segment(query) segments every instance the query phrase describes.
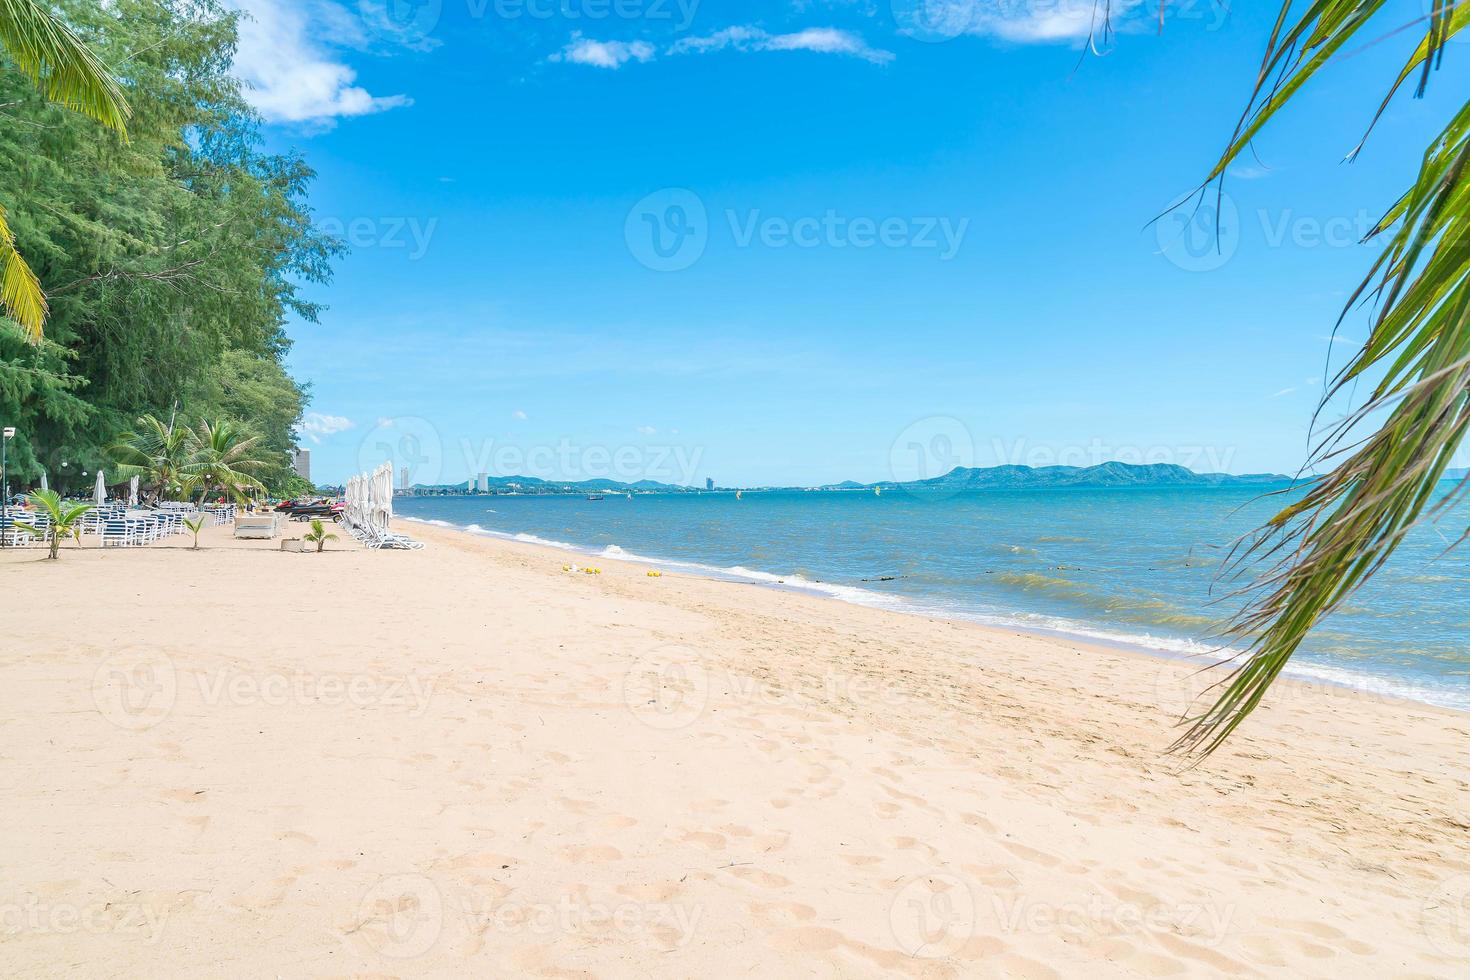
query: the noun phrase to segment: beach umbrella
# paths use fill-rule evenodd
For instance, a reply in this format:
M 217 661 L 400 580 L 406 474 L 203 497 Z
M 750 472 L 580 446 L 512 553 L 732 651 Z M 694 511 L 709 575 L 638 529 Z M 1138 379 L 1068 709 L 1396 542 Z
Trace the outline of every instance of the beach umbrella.
M 386 527 L 392 523 L 392 463 L 383 463 L 382 468 L 382 526 Z
M 139 476 L 135 475 L 130 479 L 129 496 L 129 506 L 134 507 L 138 506 Z
M 391 463 L 385 463 L 376 470 L 373 476 L 373 481 L 375 501 L 375 515 L 383 529 L 389 528 L 392 516 L 392 486 L 393 472 Z
M 100 468 L 96 475 L 96 481 L 94 491 L 94 503 L 99 506 L 103 505 L 106 500 L 106 487 L 104 479 L 104 473 Z

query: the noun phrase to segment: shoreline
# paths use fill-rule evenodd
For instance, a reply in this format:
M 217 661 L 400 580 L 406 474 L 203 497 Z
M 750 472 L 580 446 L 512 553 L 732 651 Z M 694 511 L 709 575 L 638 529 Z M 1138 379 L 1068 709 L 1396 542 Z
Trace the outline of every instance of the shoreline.
M 1190 670 L 1145 655 L 674 573 L 652 579 L 635 562 L 600 561 L 601 575 L 566 572 L 564 551 L 415 524 L 426 550 L 375 552 L 343 539 L 316 556 L 206 528 L 201 551 L 171 540 L 138 549 L 68 548 L 58 563 L 27 551 L 0 554 L 0 589 L 49 615 L 16 618 L 0 651 L 1 761 L 13 831 L 0 842 L 0 966 L 8 975 L 61 976 L 69 964 L 105 962 L 125 975 L 911 976 L 1150 977 L 1169 975 L 1446 976 L 1470 957 L 1470 941 L 1451 916 L 1470 877 L 1470 723 L 1453 711 L 1284 684 L 1218 753 L 1194 765 L 1165 753 Z
M 1202 647 L 1196 653 L 1149 645 L 1137 638 L 1106 633 L 1106 628 L 1083 623 L 1054 627 L 1029 623 L 1017 612 L 1014 621 L 937 606 L 925 607 L 909 597 L 876 592 L 857 586 L 804 580 L 794 584 L 784 580 L 802 577 L 740 567 L 725 569 L 697 562 L 624 553 L 608 555 L 609 548 L 622 552 L 620 546 L 591 547 L 472 525 L 458 525 L 443 519 L 398 515 L 397 519 L 416 526 L 428 526 L 452 533 L 545 549 L 553 553 L 634 565 L 643 564 L 672 573 L 708 580 L 739 583 L 930 620 L 963 622 L 988 630 L 1081 644 L 1210 672 L 1215 679 L 1222 675 L 1220 651 L 1207 649 L 1199 641 L 1185 640 L 1180 643 Z M 1430 699 L 1438 692 L 1417 684 L 1386 681 L 1382 675 L 1309 663 L 1288 664 L 1279 682 L 1308 687 L 1324 687 L 1346 695 L 1432 708 L 1462 716 L 1470 715 L 1470 707 Z M 849 597 L 859 592 L 881 602 Z

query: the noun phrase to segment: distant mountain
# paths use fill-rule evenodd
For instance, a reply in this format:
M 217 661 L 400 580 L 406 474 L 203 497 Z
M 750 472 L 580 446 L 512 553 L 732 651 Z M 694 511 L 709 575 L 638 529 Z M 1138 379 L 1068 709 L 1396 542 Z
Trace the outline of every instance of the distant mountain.
M 1019 465 L 1004 465 L 992 467 L 958 467 L 939 477 L 900 483 L 883 483 L 865 485 L 923 490 L 1010 490 L 1033 489 L 1189 486 L 1251 486 L 1290 482 L 1288 477 L 1276 474 L 1253 474 L 1237 476 L 1217 473 L 1201 474 L 1174 464 L 1137 465 L 1119 462 L 1109 462 L 1089 467 L 1061 466 L 1034 467 Z M 821 488 L 826 489 L 849 488 L 847 484 Z
M 814 488 L 760 487 L 767 491 L 805 489 L 833 491 L 869 490 L 875 487 L 955 492 L 966 490 L 1034 490 L 1072 488 L 1088 489 L 1121 487 L 1220 486 L 1263 486 L 1290 482 L 1290 478 L 1279 474 L 1232 475 L 1215 473 L 1201 474 L 1174 464 L 1135 465 L 1115 461 L 1087 467 L 1063 466 L 1033 467 L 1017 465 L 972 468 L 958 467 L 940 477 L 900 483 L 889 481 L 865 484 L 850 480 Z M 591 479 L 579 481 L 553 481 L 527 476 L 489 477 L 490 490 L 499 493 L 545 494 L 607 492 L 695 493 L 704 490 L 646 480 L 629 483 L 608 479 Z M 411 491 L 418 494 L 465 494 L 466 483 L 432 485 L 415 484 Z
M 1470 468 L 1448 469 L 1442 478 L 1444 480 L 1454 480 L 1458 481 L 1466 479 L 1470 474 Z

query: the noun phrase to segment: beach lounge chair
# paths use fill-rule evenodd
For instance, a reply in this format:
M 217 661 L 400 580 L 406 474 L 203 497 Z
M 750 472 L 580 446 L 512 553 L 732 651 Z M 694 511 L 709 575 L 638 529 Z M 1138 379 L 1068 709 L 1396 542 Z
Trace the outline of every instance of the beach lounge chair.
M 138 543 L 135 530 L 125 518 L 106 518 L 101 522 L 100 529 L 102 547 L 114 546 L 127 547 Z
M 234 537 L 250 539 L 274 539 L 278 533 L 277 520 L 274 514 L 236 515 L 234 522 Z

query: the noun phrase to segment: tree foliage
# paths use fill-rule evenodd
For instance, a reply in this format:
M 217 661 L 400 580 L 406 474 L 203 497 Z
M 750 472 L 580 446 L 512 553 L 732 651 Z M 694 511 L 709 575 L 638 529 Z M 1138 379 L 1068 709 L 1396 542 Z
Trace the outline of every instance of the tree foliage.
M 31 346 L 17 323 L 0 317 L 0 415 L 20 430 L 11 445 L 13 471 L 21 481 L 35 481 L 44 468 L 54 486 L 79 490 L 82 472 L 105 462 L 103 451 L 145 415 L 218 418 L 248 427 L 270 463 L 258 476 L 267 482 L 283 479 L 306 394 L 281 367 L 289 343 L 283 328 L 289 314 L 313 322 L 319 310 L 299 295 L 301 284 L 325 282 L 340 244 L 313 229 L 305 195 L 314 174 L 299 156 L 266 152 L 257 118 L 230 72 L 238 17 L 218 0 L 62 0 L 55 5 L 69 27 L 119 79 L 131 111 L 126 142 L 95 121 L 50 101 L 15 58 L 0 58 L 0 200 L 18 249 L 39 277 L 51 304 L 46 339 Z

